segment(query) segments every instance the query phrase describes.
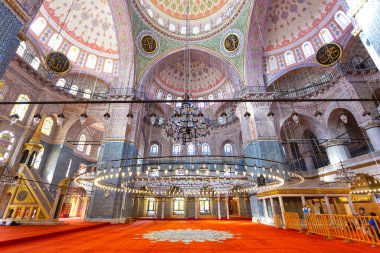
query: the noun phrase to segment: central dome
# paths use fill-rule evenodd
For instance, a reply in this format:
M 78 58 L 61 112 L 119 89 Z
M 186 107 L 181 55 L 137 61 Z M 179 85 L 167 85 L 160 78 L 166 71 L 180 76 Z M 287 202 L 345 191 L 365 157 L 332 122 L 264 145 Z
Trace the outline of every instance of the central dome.
M 230 1 L 226 0 L 188 0 L 190 1 L 182 0 L 176 0 L 172 1 L 166 0 L 151 0 L 151 3 L 157 8 L 166 14 L 174 18 L 181 19 L 199 19 L 211 16 L 212 15 L 217 12 L 226 5 Z
M 174 36 L 178 39 L 183 39 L 183 37 L 191 36 L 198 39 L 204 38 L 211 33 L 215 34 L 221 31 L 235 20 L 239 15 L 245 5 L 246 0 L 133 0 L 136 8 L 143 18 L 150 25 L 160 32 L 170 37 Z

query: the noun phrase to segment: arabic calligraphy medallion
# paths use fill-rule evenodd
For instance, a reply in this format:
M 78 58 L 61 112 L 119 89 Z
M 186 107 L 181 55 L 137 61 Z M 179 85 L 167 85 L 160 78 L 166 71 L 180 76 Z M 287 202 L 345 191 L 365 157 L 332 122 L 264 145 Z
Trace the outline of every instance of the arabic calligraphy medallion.
M 224 45 L 225 49 L 229 52 L 234 52 L 239 49 L 240 43 L 240 42 L 239 38 L 237 34 L 234 33 L 227 36 L 224 41 Z
M 57 52 L 52 52 L 48 54 L 46 58 L 46 63 L 47 67 L 49 70 L 59 74 L 63 74 L 68 72 L 71 68 L 71 64 L 69 60 L 64 54 Z
M 328 43 L 320 48 L 316 54 L 315 59 L 317 63 L 323 66 L 330 66 L 335 64 L 338 63 L 342 56 L 343 51 L 342 48 L 339 44 L 335 43 Z
M 152 36 L 148 34 L 146 35 L 144 35 L 141 39 L 141 46 L 143 50 L 147 53 L 152 54 L 157 50 L 157 43 L 156 39 Z

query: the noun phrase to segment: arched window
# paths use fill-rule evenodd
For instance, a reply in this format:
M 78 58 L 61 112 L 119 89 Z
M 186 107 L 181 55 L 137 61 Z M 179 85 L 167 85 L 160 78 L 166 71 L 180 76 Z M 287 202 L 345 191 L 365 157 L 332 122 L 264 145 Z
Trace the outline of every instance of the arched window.
M 174 144 L 173 146 L 173 150 L 172 152 L 174 156 L 179 156 L 181 151 L 181 145 L 179 144 Z
M 271 56 L 269 59 L 269 67 L 270 71 L 273 71 L 278 69 L 277 62 L 277 60 L 275 56 Z
M 48 117 L 46 118 L 45 118 L 42 128 L 41 133 L 47 135 L 48 137 L 51 133 L 54 123 L 53 119 L 51 118 L 53 117 Z
M 176 105 L 176 107 L 181 107 L 182 106 L 182 102 L 177 102 Z M 182 101 L 182 97 L 178 97 L 177 100 L 178 101 Z
M 21 41 L 18 48 L 16 52 L 18 55 L 22 57 L 24 54 L 26 50 L 26 45 L 25 41 Z
M 96 56 L 91 54 L 91 55 L 88 56 L 86 64 L 86 67 L 90 69 L 95 69 L 95 68 L 97 62 L 97 58 Z
M 335 15 L 335 20 L 338 24 L 343 30 L 348 27 L 349 23 L 350 25 L 350 20 L 348 16 L 342 11 L 338 11 Z
M 167 100 L 172 100 L 172 95 L 171 94 L 167 94 L 166 99 Z M 168 102 L 166 104 L 170 105 L 172 103 Z
M 217 93 L 218 97 L 218 99 L 223 99 L 223 94 L 221 90 L 219 89 Z
M 34 21 L 30 27 L 31 31 L 32 30 L 38 37 L 46 27 L 47 24 L 45 19 L 42 17 L 37 18 L 35 21 Z
M 89 99 L 91 98 L 91 93 L 92 93 L 90 89 L 85 89 L 83 95 L 84 98 Z
M 203 143 L 202 146 L 202 155 L 210 155 L 210 147 L 208 143 Z
M 162 94 L 163 96 L 162 90 L 159 90 L 157 94 L 157 99 L 160 100 L 162 99 Z
M 233 154 L 233 148 L 231 144 L 228 143 L 224 145 L 224 152 L 226 156 L 232 156 Z
M 305 57 L 307 57 L 311 56 L 315 54 L 315 51 L 311 43 L 309 42 L 305 42 L 302 46 L 302 47 Z
M 69 93 L 75 95 L 77 94 L 78 90 L 79 89 L 77 85 L 72 85 L 70 90 Z
M 321 30 L 319 35 L 321 39 L 324 44 L 332 42 L 334 39 L 331 34 L 329 30 L 325 28 Z
M 103 70 L 105 73 L 109 73 L 111 74 L 113 70 L 113 61 L 111 59 L 107 59 L 105 62 Z
M 154 145 L 151 145 L 150 151 L 150 155 L 153 156 L 157 156 L 158 154 L 158 150 L 159 148 L 157 144 L 152 144 Z
M 189 143 L 187 146 L 187 155 L 191 156 L 195 155 L 195 147 L 194 143 Z
M 31 65 L 33 69 L 38 70 L 40 65 L 40 60 L 37 56 L 35 57 L 34 57 L 30 65 Z
M 62 36 L 61 36 L 58 34 L 54 34 L 50 39 L 47 45 L 54 50 L 57 51 L 61 44 L 62 44 L 63 40 Z
M 214 104 L 213 99 L 214 101 L 214 96 L 215 95 L 211 94 L 208 96 L 208 100 L 210 100 L 209 104 L 212 105 Z
M 27 104 L 16 104 L 13 108 L 10 114 L 11 115 L 16 114 L 19 116 L 19 120 L 22 121 L 24 118 L 27 111 L 29 107 L 29 105 Z M 23 94 L 20 94 L 16 102 L 29 102 L 30 100 L 28 96 Z
M 42 148 L 38 153 L 38 154 L 35 158 L 35 160 L 33 166 L 34 169 L 39 169 L 42 159 L 44 152 L 44 148 Z
M 288 65 L 292 65 L 292 64 L 296 63 L 294 55 L 292 51 L 286 51 L 284 55 L 286 64 Z
M 76 62 L 78 58 L 80 51 L 77 47 L 73 46 L 71 46 L 67 54 L 68 59 L 74 62 Z
M 4 131 L 0 133 L 0 161 L 3 161 L 7 159 L 11 150 L 12 147 L 15 140 L 14 134 L 12 132 L 8 131 Z
M 66 80 L 64 78 L 60 78 L 56 83 L 56 86 L 59 87 L 64 87 L 66 84 Z
M 82 134 L 80 137 L 79 142 L 77 147 L 77 151 L 78 150 L 83 152 L 86 140 L 86 135 Z
M 85 153 L 87 156 L 90 156 L 91 152 L 91 147 L 92 149 L 91 145 L 87 145 Z

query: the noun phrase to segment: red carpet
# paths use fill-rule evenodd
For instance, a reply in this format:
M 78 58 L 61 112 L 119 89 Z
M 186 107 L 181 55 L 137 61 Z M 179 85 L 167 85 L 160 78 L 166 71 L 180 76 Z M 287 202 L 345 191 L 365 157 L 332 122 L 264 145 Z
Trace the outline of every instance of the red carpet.
M 11 246 L 1 247 L 0 252 L 117 252 L 140 253 L 213 253 L 259 252 L 270 253 L 274 252 L 289 253 L 299 252 L 304 253 L 338 253 L 342 252 L 353 253 L 365 253 L 380 252 L 380 250 L 372 248 L 366 244 L 357 243 L 345 244 L 342 240 L 338 240 L 327 241 L 316 235 L 308 236 L 300 234 L 295 231 L 281 230 L 266 226 L 244 221 L 138 221 L 131 225 L 108 225 L 96 228 L 86 231 L 80 231 L 66 235 L 62 231 L 62 235 L 18 244 Z M 143 234 L 153 231 L 159 231 L 171 229 L 190 229 L 208 229 L 222 231 L 226 231 L 234 234 L 234 238 L 223 241 L 215 242 L 193 242 L 189 244 L 185 244 L 181 242 L 153 242 L 143 238 Z M 27 227 L 13 227 L 16 229 L 21 229 L 25 231 Z M 2 230 L 2 237 L 8 231 Z M 28 227 L 28 228 L 34 231 L 35 227 Z

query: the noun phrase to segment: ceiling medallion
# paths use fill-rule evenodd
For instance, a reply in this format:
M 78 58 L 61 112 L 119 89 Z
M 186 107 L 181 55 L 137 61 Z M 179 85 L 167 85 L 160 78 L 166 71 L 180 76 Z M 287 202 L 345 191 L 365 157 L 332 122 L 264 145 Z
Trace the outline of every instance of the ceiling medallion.
M 156 39 L 152 36 L 148 34 L 142 37 L 140 42 L 141 44 L 142 49 L 147 53 L 150 54 L 154 53 L 157 49 L 157 43 Z
M 239 49 L 240 44 L 240 40 L 238 35 L 234 33 L 232 33 L 226 37 L 224 41 L 224 45 L 225 49 L 229 52 L 234 52 Z
M 52 52 L 48 54 L 46 58 L 46 65 L 49 70 L 55 73 L 60 74 L 64 74 L 68 72 L 71 68 L 71 64 L 67 56 L 59 52 Z
M 241 53 L 244 43 L 244 35 L 237 29 L 232 29 L 227 31 L 226 31 L 222 38 L 220 42 L 220 50 L 228 57 L 235 57 Z
M 163 130 L 164 137 L 169 140 L 185 145 L 189 143 L 196 143 L 199 139 L 207 137 L 210 133 L 211 124 L 211 120 L 206 116 L 202 112 L 195 104 L 191 102 L 190 95 L 186 93 L 183 101 L 180 106 L 176 107 L 173 115 L 169 119 L 167 123 L 163 125 L 164 129 Z
M 143 30 L 145 31 L 140 32 L 138 36 L 137 35 L 138 48 L 139 52 L 146 57 L 151 58 L 155 57 L 159 52 L 160 47 L 160 43 L 158 37 L 152 32 L 148 30 Z
M 317 63 L 323 66 L 329 66 L 334 65 L 338 63 L 342 56 L 343 51 L 341 46 L 339 44 L 335 43 L 328 43 L 320 48 L 316 54 L 315 59 Z

